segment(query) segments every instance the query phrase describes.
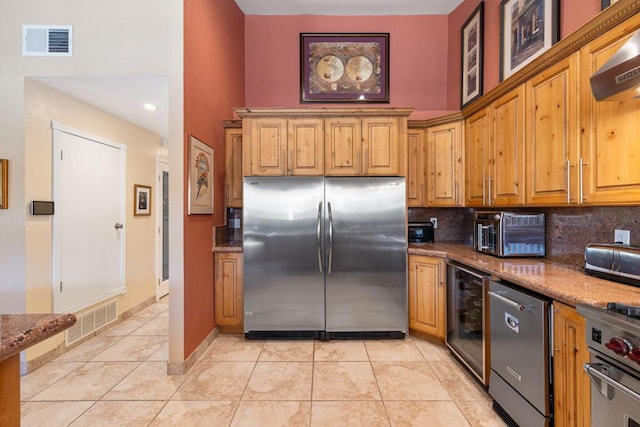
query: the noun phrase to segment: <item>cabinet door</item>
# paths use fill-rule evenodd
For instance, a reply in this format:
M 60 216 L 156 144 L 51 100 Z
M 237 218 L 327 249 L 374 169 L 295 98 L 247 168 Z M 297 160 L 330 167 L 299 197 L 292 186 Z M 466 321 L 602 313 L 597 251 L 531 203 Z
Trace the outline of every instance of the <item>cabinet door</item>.
M 287 127 L 287 119 L 248 119 L 248 133 L 242 135 L 248 142 L 249 151 L 245 156 L 245 164 L 243 169 L 243 173 L 253 176 L 277 176 L 286 174 Z
M 616 204 L 640 205 L 640 121 L 637 116 L 640 109 L 640 99 L 630 99 L 622 101 L 596 101 L 591 92 L 588 80 L 625 42 L 633 29 L 621 24 L 621 30 L 615 29 L 592 42 L 581 50 L 581 79 L 584 83 L 581 89 L 581 116 L 585 122 L 582 127 L 581 143 L 582 167 L 582 204 L 589 205 Z
M 369 175 L 396 176 L 400 174 L 400 167 L 399 126 L 398 119 L 387 117 L 362 118 L 362 147 L 364 164 L 362 168 L 362 175 Z
M 462 164 L 461 150 L 462 136 L 462 126 L 460 122 L 452 122 L 427 129 L 427 156 L 428 160 L 427 167 L 427 206 L 432 207 L 452 207 L 459 206 L 459 187 Z
M 421 129 L 408 129 L 408 157 L 407 161 L 408 167 L 406 183 L 407 199 L 407 205 L 410 207 L 425 207 L 426 191 L 425 185 L 426 180 L 425 159 L 425 152 L 426 148 L 425 141 L 425 131 Z
M 487 197 L 491 206 L 511 206 L 524 204 L 525 198 L 524 186 L 525 182 L 525 160 L 524 151 L 525 143 L 524 132 L 525 126 L 524 119 L 525 115 L 524 106 L 524 85 L 521 85 L 490 105 L 493 123 L 491 143 L 492 144 L 489 162 L 490 173 L 488 177 L 488 192 Z
M 583 364 L 589 362 L 589 354 L 585 339 L 585 320 L 571 307 L 554 301 L 553 307 L 554 311 L 554 350 L 553 362 L 554 366 L 554 411 L 555 427 L 590 427 L 590 398 L 591 388 L 589 378 L 582 368 Z
M 484 206 L 487 202 L 486 194 L 488 157 L 490 150 L 490 117 L 488 109 L 484 109 L 468 117 L 465 122 L 465 136 L 466 140 L 465 163 L 465 205 L 471 207 L 479 207 Z
M 243 295 L 242 276 L 243 272 L 242 259 L 242 254 L 236 253 L 216 253 L 215 257 L 216 263 L 214 318 L 216 325 L 223 326 L 239 326 L 239 332 L 242 332 L 243 314 Z
M 555 205 L 559 206 L 578 203 L 577 190 L 578 139 L 579 127 L 577 113 L 577 54 L 574 54 L 531 79 L 526 84 L 527 109 L 526 138 L 526 188 L 528 205 Z
M 360 160 L 360 152 L 362 143 L 361 124 L 360 118 L 325 118 L 325 175 L 329 176 L 331 175 L 346 176 L 359 175 L 361 169 Z
M 444 341 L 445 333 L 445 302 L 444 259 L 421 256 L 409 256 L 409 328 L 418 332 L 426 334 L 440 341 Z
M 288 142 L 287 165 L 288 175 L 315 176 L 322 176 L 324 171 L 324 142 L 323 119 L 303 118 L 305 119 L 288 119 Z
M 227 207 L 242 207 L 242 129 L 240 128 L 225 129 L 225 174 L 226 184 L 225 182 L 226 203 Z

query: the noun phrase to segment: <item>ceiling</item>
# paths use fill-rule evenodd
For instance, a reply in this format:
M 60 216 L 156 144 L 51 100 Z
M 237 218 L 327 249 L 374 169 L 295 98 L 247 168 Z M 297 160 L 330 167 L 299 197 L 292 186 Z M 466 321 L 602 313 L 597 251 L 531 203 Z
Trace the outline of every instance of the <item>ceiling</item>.
M 39 77 L 34 79 L 57 89 L 85 102 L 151 131 L 164 138 L 168 138 L 168 78 L 163 76 L 90 76 L 84 77 L 75 76 L 71 77 Z M 422 15 L 446 15 L 453 11 L 464 0 L 235 0 L 245 15 Z M 143 109 L 144 103 L 153 103 L 157 108 L 154 112 Z
M 448 15 L 464 0 L 234 0 L 245 15 Z

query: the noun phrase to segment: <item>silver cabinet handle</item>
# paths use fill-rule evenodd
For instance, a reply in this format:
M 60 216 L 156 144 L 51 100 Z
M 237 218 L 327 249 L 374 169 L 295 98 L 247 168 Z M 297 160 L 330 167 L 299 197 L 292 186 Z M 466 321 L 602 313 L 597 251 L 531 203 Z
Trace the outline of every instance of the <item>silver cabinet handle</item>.
M 483 177 L 483 184 L 482 182 L 483 190 L 483 201 L 482 203 L 484 207 L 486 204 L 486 182 L 487 178 L 485 177 Z
M 514 308 L 515 308 L 520 311 L 524 311 L 525 307 L 525 306 L 505 297 L 492 291 L 488 291 L 488 295 L 497 299 Z
M 571 164 L 570 166 L 570 161 L 568 158 L 566 161 L 566 165 L 567 185 L 567 204 L 570 204 L 571 200 L 571 196 L 570 195 L 571 191 L 570 184 L 571 186 L 570 172 Z
M 123 224 L 119 223 L 117 223 L 116 222 L 115 227 L 116 230 L 121 229 L 124 227 Z
M 289 174 L 293 175 L 292 166 L 293 150 L 290 150 L 289 153 L 288 164 Z
M 588 163 L 584 163 L 584 162 L 581 156 L 579 162 L 579 204 L 583 203 L 585 198 L 584 199 L 583 180 L 584 178 L 583 173 L 583 169 L 586 164 Z
M 596 363 L 594 364 L 584 363 L 583 368 L 590 378 L 594 386 L 599 389 L 600 393 L 604 396 L 610 399 L 611 397 L 608 395 L 606 387 L 596 384 L 598 379 L 607 385 L 624 393 L 633 399 L 637 402 L 640 402 L 640 394 L 639 394 L 604 374 L 597 368 L 606 368 L 606 365 Z
M 493 202 L 492 201 L 492 177 L 488 177 L 488 205 L 491 206 Z
M 319 272 L 323 272 L 322 262 L 321 243 L 321 229 L 322 207 L 322 201 L 320 201 L 318 205 L 317 228 L 317 246 L 318 264 Z
M 328 265 L 327 270 L 328 268 L 328 274 L 331 274 L 332 268 L 332 264 L 333 242 L 333 231 L 332 214 L 331 203 L 329 202 L 327 203 L 328 207 L 329 227 L 329 248 Z

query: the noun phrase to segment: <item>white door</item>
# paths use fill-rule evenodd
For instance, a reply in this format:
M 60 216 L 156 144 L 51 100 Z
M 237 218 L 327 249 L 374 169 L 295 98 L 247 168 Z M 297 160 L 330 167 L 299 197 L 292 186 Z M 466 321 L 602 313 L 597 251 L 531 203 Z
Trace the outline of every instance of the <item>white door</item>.
M 53 123 L 53 158 L 54 168 L 53 191 L 55 210 L 53 221 L 53 299 L 55 312 L 75 312 L 125 291 L 124 273 L 125 255 L 125 145 L 115 143 Z
M 156 202 L 156 268 L 156 301 L 169 293 L 169 190 L 169 176 L 168 159 L 164 158 L 157 158 L 156 165 L 156 194 L 154 195 Z

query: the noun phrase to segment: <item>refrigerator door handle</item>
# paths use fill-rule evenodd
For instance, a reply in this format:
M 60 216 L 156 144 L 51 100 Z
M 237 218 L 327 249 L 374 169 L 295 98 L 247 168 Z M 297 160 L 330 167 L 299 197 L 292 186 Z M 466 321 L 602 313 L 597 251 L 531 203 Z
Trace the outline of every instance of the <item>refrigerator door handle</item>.
M 329 202 L 327 203 L 328 207 L 329 227 L 329 246 L 328 265 L 327 270 L 328 268 L 327 274 L 331 274 L 332 264 L 333 241 L 333 233 L 332 214 L 331 203 Z
M 323 271 L 322 261 L 321 238 L 321 230 L 322 208 L 322 201 L 320 201 L 318 205 L 317 224 L 317 248 L 318 264 L 319 272 L 322 273 Z

